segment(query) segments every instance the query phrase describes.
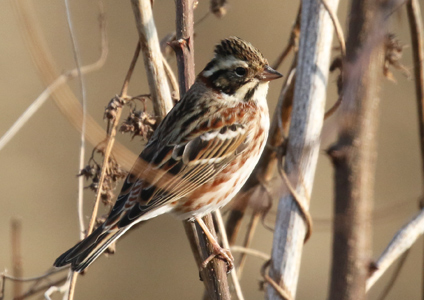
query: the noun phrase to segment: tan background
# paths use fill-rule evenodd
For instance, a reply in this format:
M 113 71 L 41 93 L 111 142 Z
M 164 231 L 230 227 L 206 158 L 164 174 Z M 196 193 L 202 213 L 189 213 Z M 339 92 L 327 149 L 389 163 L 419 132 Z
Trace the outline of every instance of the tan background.
M 11 269 L 9 220 L 18 215 L 23 221 L 23 260 L 25 276 L 35 276 L 49 268 L 57 256 L 78 240 L 76 206 L 79 133 L 63 118 L 51 100 L 35 115 L 18 135 L 0 153 L 0 205 L 0 269 Z M 101 257 L 78 282 L 75 299 L 200 299 L 203 290 L 182 225 L 170 216 L 161 216 L 129 234 L 119 242 L 117 254 L 109 258 Z M 380 129 L 378 139 L 379 149 L 376 185 L 376 212 L 374 232 L 374 258 L 379 255 L 398 228 L 416 213 L 421 178 L 416 113 L 413 83 L 396 72 L 397 84 L 383 81 Z M 196 28 L 195 53 L 197 73 L 212 56 L 213 45 L 221 39 L 231 35 L 236 35 L 254 43 L 272 63 L 286 43 L 299 1 L 250 1 L 232 0 L 227 15 L 222 21 L 211 16 Z M 21 36 L 17 19 L 9 1 L 0 1 L 0 89 L 1 103 L 0 134 L 4 133 L 24 110 L 44 89 Z M 85 76 L 89 111 L 103 127 L 103 110 L 109 99 L 119 92 L 137 40 L 130 1 L 107 1 L 103 3 L 107 14 L 110 53 L 106 64 L 102 70 Z M 314 235 L 305 246 L 298 289 L 298 299 L 327 299 L 331 238 L 329 221 L 332 214 L 332 168 L 323 150 L 320 158 L 312 199 L 311 213 L 317 220 Z M 34 13 L 40 22 L 60 71 L 72 69 L 74 64 L 63 1 L 37 0 L 34 4 Z M 83 64 L 93 62 L 99 56 L 99 36 L 97 22 L 98 7 L 96 1 L 71 1 L 71 11 Z M 416 299 L 420 298 L 423 243 L 421 238 L 412 249 L 401 275 L 388 299 Z M 256 258 L 250 258 L 241 283 L 247 299 L 261 299 L 264 295 L 258 290 L 260 277 L 259 270 L 262 262 Z M 174 29 L 174 1 L 156 1 L 154 12 L 160 38 Z M 260 227 L 255 237 L 253 247 L 269 254 L 273 235 Z M 407 18 L 403 12 L 391 26 L 404 44 L 410 44 Z M 132 94 L 148 93 L 143 66 L 139 64 L 130 90 Z M 270 83 L 269 105 L 273 111 L 282 81 Z M 138 138 L 131 143 L 128 135 L 118 138 L 136 153 L 143 147 Z M 390 276 L 386 275 L 370 293 L 370 299 L 375 299 Z M 85 214 L 88 220 L 94 195 L 87 191 Z M 208 3 L 202 0 L 194 18 L 198 19 L 208 10 Z M 328 103 L 335 102 L 334 87 L 335 75 L 328 80 L 331 86 Z M 338 9 L 344 25 L 347 9 L 346 2 Z M 408 67 L 412 66 L 410 49 L 406 49 L 404 62 Z M 73 81 L 72 86 L 76 94 L 80 94 L 78 84 Z M 325 130 L 333 131 L 335 124 L 329 121 Z M 324 150 L 333 140 L 327 137 L 323 142 Z M 279 70 L 286 74 L 286 65 Z

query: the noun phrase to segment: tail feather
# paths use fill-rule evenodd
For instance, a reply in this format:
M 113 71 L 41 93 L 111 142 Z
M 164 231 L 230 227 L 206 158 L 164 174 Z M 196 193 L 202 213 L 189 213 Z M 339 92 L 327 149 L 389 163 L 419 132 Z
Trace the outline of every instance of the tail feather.
M 54 263 L 54 267 L 62 267 L 71 264 L 71 269 L 77 272 L 81 272 L 87 267 L 101 254 L 106 250 L 111 243 L 112 243 L 125 232 L 128 228 L 105 229 L 104 226 L 100 226 L 91 234 L 85 239 L 76 244 L 76 245 L 61 255 Z

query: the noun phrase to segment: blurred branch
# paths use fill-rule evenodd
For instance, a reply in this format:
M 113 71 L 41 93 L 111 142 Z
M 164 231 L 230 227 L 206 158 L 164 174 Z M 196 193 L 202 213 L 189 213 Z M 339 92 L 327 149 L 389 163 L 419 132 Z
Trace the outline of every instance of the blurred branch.
M 420 9 L 420 5 L 418 0 L 407 0 L 406 5 L 410 28 L 414 67 L 414 71 L 416 95 L 418 116 L 418 122 L 420 138 L 421 159 L 422 169 L 422 178 L 424 178 L 424 26 Z M 422 299 L 424 299 L 424 268 L 422 268 Z M 424 197 L 424 184 L 422 184 L 422 197 Z M 424 200 L 421 200 L 421 207 L 424 207 L 423 202 Z M 424 265 L 424 259 L 423 261 L 423 267 Z
M 393 272 L 393 273 L 389 281 L 387 282 L 385 287 L 378 300 L 385 300 L 388 295 L 393 287 L 395 283 L 398 278 L 410 251 L 410 249 L 409 249 L 405 252 L 404 252 L 400 259 L 396 268 Z
M 373 272 L 366 281 L 366 290 L 368 291 L 375 283 L 400 256 L 407 251 L 424 232 L 424 208 L 423 210 L 403 227 L 403 228 L 399 230 L 390 242 L 379 258 L 372 266 Z
M 23 275 L 22 256 L 21 252 L 22 230 L 22 221 L 14 217 L 11 222 L 11 228 L 12 262 L 12 272 L 13 276 L 20 279 Z M 22 293 L 22 281 L 14 281 L 13 286 L 13 297 L 16 297 Z
M 338 141 L 328 151 L 335 169 L 334 177 L 335 183 L 335 197 L 333 231 L 332 267 L 330 293 L 329 300 L 365 299 L 366 283 L 369 272 L 369 258 L 371 254 L 371 224 L 374 193 L 374 187 L 376 148 L 376 138 L 379 102 L 378 94 L 379 90 L 379 76 L 382 63 L 382 46 L 387 31 L 388 21 L 397 0 L 391 1 L 378 2 L 370 0 L 351 1 L 349 28 L 349 34 L 346 47 L 347 51 L 343 69 L 345 73 L 342 93 L 343 101 L 339 110 L 339 132 Z
M 163 65 L 162 55 L 152 11 L 151 2 L 150 0 L 131 0 L 133 10 L 135 17 L 136 25 L 139 35 L 140 42 L 143 55 L 145 68 L 147 76 L 155 114 L 159 119 L 163 118 L 172 108 L 173 104 L 170 92 Z
M 49 287 L 58 285 L 64 283 L 67 279 L 68 276 L 66 274 L 66 276 L 58 278 L 59 279 L 53 280 L 43 285 L 36 287 L 30 289 L 23 294 L 17 297 L 14 297 L 13 300 L 22 300 L 32 296 L 40 292 L 44 291 L 49 288 Z
M 66 270 L 66 268 L 62 269 L 58 269 L 52 268 L 50 270 L 43 274 L 38 276 L 32 277 L 23 278 L 12 276 L 5 273 L 7 272 L 0 273 L 0 300 L 3 300 L 5 296 L 5 292 L 6 280 L 9 280 L 13 282 L 29 282 L 33 281 L 40 282 L 40 280 L 44 279 L 52 275 Z M 24 293 L 24 295 L 29 292 L 29 291 Z M 19 298 L 21 296 L 18 296 L 18 300 Z
M 47 87 L 34 101 L 16 121 L 0 139 L 0 150 L 2 150 L 7 144 L 19 131 L 26 123 L 38 110 L 52 94 L 57 88 L 64 84 L 70 79 L 78 77 L 78 69 L 77 68 L 66 72 L 59 76 L 50 84 Z M 99 17 L 101 37 L 101 53 L 99 59 L 95 62 L 86 66 L 82 66 L 80 70 L 82 74 L 85 74 L 99 70 L 106 62 L 108 51 L 108 44 L 105 23 L 105 19 L 103 11 Z
M 284 171 L 288 176 L 291 185 L 307 206 L 310 206 L 307 202 L 310 197 L 316 165 L 318 157 L 321 131 L 324 118 L 324 109 L 326 94 L 326 88 L 333 31 L 333 26 L 330 18 L 320 2 L 308 0 L 302 2 L 300 28 L 300 38 L 293 105 L 291 117 L 290 128 L 284 165 Z M 274 282 L 291 297 L 295 297 L 302 251 L 307 226 L 292 193 L 287 193 L 280 198 L 273 242 L 272 257 L 270 264 L 269 277 Z M 272 283 L 267 289 L 267 299 L 279 299 L 281 294 Z M 338 0 L 326 1 L 334 12 L 338 6 Z
M 277 70 L 284 61 L 288 55 L 291 51 L 297 52 L 300 30 L 300 18 L 301 8 L 299 7 L 297 16 L 294 24 L 293 24 L 290 36 L 289 41 L 284 49 L 280 55 L 277 59 L 272 65 L 273 69 Z
M 68 27 L 74 60 L 76 67 L 78 75 L 79 83 L 81 92 L 82 118 L 80 137 L 79 169 L 80 170 L 84 168 L 85 162 L 85 146 L 86 142 L 85 137 L 86 126 L 87 104 L 86 93 L 84 81 L 81 70 L 81 65 L 79 52 L 78 45 L 74 31 L 69 0 L 64 0 Z M 77 204 L 79 231 L 79 235 L 80 239 L 84 239 L 84 231 L 85 227 L 84 223 L 83 206 L 84 184 L 84 179 L 81 175 L 78 179 L 78 189 Z M 100 5 L 101 11 L 103 15 L 103 7 Z M 69 298 L 71 300 L 74 298 Z
M 268 261 L 270 258 L 271 257 L 267 254 L 254 249 L 237 246 L 232 246 L 231 249 L 234 252 L 239 252 L 251 255 L 262 259 L 266 261 Z

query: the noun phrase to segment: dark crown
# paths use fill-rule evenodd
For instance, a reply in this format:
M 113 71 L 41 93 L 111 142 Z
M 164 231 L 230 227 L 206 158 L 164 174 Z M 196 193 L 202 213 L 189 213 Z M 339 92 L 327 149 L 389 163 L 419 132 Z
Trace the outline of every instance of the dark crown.
M 268 61 L 264 57 L 261 52 L 248 42 L 245 41 L 237 37 L 229 37 L 229 38 L 222 40 L 221 43 L 216 46 L 215 50 L 216 56 L 221 56 L 223 57 L 231 55 L 237 58 L 245 61 L 251 64 L 254 64 L 262 67 L 268 65 Z

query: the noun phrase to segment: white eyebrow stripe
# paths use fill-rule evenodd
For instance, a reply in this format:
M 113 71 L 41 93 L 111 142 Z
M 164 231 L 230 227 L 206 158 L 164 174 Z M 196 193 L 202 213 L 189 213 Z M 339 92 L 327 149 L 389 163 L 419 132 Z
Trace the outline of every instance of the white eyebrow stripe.
M 209 77 L 215 73 L 216 71 L 226 69 L 230 70 L 234 66 L 239 66 L 247 68 L 249 66 L 246 62 L 236 58 L 233 56 L 229 56 L 224 58 L 219 58 L 215 60 L 218 63 L 211 69 L 203 72 L 202 75 L 205 77 Z

